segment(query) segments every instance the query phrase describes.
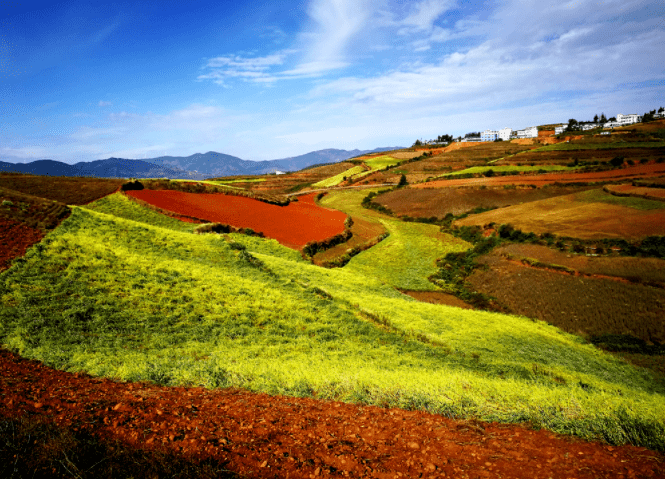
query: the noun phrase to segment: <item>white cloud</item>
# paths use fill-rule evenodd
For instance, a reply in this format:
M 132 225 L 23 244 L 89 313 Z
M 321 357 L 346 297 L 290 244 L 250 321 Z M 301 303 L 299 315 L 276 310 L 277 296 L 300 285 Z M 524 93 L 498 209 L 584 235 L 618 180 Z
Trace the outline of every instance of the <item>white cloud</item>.
M 112 102 L 100 100 L 98 103 L 99 108 L 100 107 L 103 107 L 112 106 Z
M 225 85 L 225 79 L 232 78 L 241 78 L 250 81 L 268 83 L 276 81 L 276 77 L 269 73 L 272 68 L 283 64 L 287 56 L 291 54 L 292 50 L 284 50 L 262 57 L 246 57 L 238 55 L 233 55 L 221 56 L 209 59 L 205 67 L 209 72 L 197 76 L 197 80 L 210 80 L 220 85 Z
M 309 4 L 308 13 L 312 22 L 311 28 L 301 34 L 300 41 L 303 45 L 304 54 L 301 62 L 295 69 L 291 70 L 291 74 L 305 73 L 309 74 L 320 73 L 341 68 L 348 64 L 347 58 L 349 46 L 355 38 L 363 29 L 377 10 L 380 3 L 369 0 L 314 0 Z
M 594 10 L 594 1 L 579 2 L 541 8 L 541 15 L 522 15 L 522 9 L 539 11 L 536 2 L 510 2 L 482 23 L 474 22 L 468 25 L 474 35 L 481 31 L 487 32 L 477 45 L 449 53 L 437 62 L 405 65 L 397 70 L 368 78 L 349 77 L 336 79 L 312 89 L 312 98 L 329 98 L 332 94 L 345 103 L 363 108 L 403 105 L 407 107 L 464 105 L 468 108 L 497 108 L 508 103 L 528 100 L 565 91 L 594 90 L 611 88 L 619 83 L 645 81 L 663 77 L 665 31 L 658 25 L 658 21 L 646 16 L 640 21 L 618 24 L 614 16 L 625 8 L 640 6 L 646 2 L 629 2 L 621 8 L 614 1 L 604 16 Z M 562 14 L 566 22 L 553 22 L 549 15 Z M 521 21 L 529 23 L 528 35 L 521 27 Z M 457 31 L 454 35 L 470 35 L 469 31 Z M 425 42 L 420 48 L 428 47 Z
M 399 23 L 407 28 L 400 31 L 404 34 L 411 30 L 431 30 L 435 21 L 446 11 L 450 9 L 455 5 L 456 1 L 452 0 L 424 0 L 413 7 L 412 12 Z

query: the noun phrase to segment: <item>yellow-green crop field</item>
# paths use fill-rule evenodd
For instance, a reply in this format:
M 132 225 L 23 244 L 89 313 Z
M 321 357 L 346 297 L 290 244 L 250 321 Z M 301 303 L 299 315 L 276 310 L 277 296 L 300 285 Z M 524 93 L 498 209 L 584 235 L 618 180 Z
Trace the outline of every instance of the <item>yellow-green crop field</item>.
M 331 177 L 325 179 L 313 184 L 312 186 L 317 187 L 330 187 L 335 186 L 342 182 L 346 178 L 350 178 L 355 175 L 359 173 L 366 171 L 362 166 L 355 166 L 343 172 Z
M 323 269 L 299 260 L 292 251 L 268 240 L 210 234 L 198 235 L 147 210 L 115 195 L 83 207 L 75 207 L 70 217 L 0 276 L 0 343 L 25 357 L 39 360 L 52 367 L 129 381 L 153 381 L 168 385 L 199 385 L 211 388 L 232 386 L 270 393 L 325 398 L 430 411 L 452 417 L 466 417 L 505 422 L 530 421 L 534 426 L 618 444 L 629 443 L 665 450 L 665 387 L 646 370 L 637 368 L 543 322 L 517 317 L 416 302 L 378 279 L 353 268 Z
M 372 158 L 371 158 L 364 161 L 364 163 L 372 169 L 372 171 L 381 169 L 401 163 L 401 162 L 405 160 L 396 159 L 391 156 L 387 155 L 384 155 Z

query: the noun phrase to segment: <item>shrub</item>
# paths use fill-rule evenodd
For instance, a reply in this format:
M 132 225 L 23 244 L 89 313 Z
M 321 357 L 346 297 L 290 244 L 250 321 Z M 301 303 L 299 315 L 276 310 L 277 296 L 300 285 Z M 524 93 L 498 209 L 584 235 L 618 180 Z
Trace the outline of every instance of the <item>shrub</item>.
M 142 190 L 144 189 L 144 185 L 140 182 L 137 180 L 133 180 L 135 181 L 130 181 L 126 183 L 121 186 L 122 191 L 138 190 Z
M 624 162 L 624 157 L 622 156 L 617 156 L 610 160 L 610 164 L 613 166 L 617 167 L 621 166 Z

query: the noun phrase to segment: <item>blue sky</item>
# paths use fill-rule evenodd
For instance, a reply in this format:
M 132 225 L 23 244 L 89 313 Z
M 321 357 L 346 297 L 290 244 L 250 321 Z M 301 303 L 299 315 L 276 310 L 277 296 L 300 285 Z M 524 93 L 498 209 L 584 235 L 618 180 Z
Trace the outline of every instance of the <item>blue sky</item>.
M 594 114 L 641 113 L 665 105 L 665 5 L 662 0 L 576 1 L 516 0 L 477 2 L 446 0 L 343 0 L 212 2 L 181 1 L 139 2 L 27 2 L 0 0 L 0 160 L 20 162 L 49 158 L 70 163 L 111 157 L 144 158 L 166 155 L 184 156 L 213 150 L 253 161 L 288 157 L 323 148 L 360 149 L 411 144 L 417 139 L 507 127 L 517 129 L 544 123 L 591 119 Z

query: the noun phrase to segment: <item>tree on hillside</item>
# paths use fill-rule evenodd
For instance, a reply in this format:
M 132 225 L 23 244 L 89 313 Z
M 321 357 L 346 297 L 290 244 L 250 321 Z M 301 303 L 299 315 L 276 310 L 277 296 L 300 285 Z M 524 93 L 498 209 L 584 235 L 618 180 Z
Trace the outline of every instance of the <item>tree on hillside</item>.
M 577 120 L 573 119 L 569 119 L 567 129 L 566 127 L 566 131 L 573 131 L 579 129 L 579 128 Z
M 664 112 L 665 110 L 665 108 L 661 107 L 660 107 L 658 111 L 659 114 Z
M 446 134 L 442 135 L 440 135 L 437 137 L 437 141 L 438 143 L 451 142 L 453 141 L 453 139 L 452 135 Z
M 471 132 L 466 134 L 465 133 L 465 138 L 467 138 L 480 137 L 481 136 L 480 132 Z
M 422 146 L 422 144 L 421 140 L 417 139 L 414 143 L 413 146 L 417 147 Z
M 598 122 L 599 118 L 597 114 L 596 114 L 593 119 L 593 122 L 596 123 Z
M 603 123 L 607 122 L 607 119 L 604 113 L 601 113 L 601 115 L 600 122 Z
M 406 176 L 403 174 L 402 174 L 399 181 L 398 186 L 404 186 L 408 185 L 408 182 Z

